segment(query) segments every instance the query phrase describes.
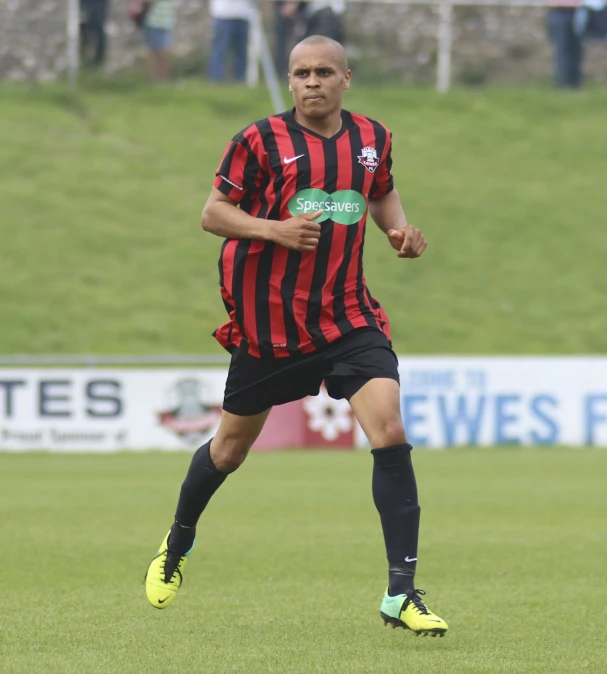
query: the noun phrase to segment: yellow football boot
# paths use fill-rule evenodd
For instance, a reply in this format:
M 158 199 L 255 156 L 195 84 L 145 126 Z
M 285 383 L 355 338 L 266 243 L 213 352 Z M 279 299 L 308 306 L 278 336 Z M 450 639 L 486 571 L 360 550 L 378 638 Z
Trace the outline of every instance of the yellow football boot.
M 414 590 L 409 593 L 390 597 L 386 591 L 381 605 L 380 614 L 384 621 L 384 625 L 391 624 L 393 628 L 400 627 L 411 630 L 417 635 L 444 636 L 448 629 L 448 625 L 445 621 L 428 610 L 420 596 L 426 593 L 422 590 Z
M 164 539 L 159 550 L 149 565 L 145 578 L 146 596 L 150 603 L 156 608 L 161 609 L 165 608 L 174 600 L 183 581 L 183 572 L 188 557 L 194 546 L 182 556 L 171 552 L 168 548 L 169 532 Z

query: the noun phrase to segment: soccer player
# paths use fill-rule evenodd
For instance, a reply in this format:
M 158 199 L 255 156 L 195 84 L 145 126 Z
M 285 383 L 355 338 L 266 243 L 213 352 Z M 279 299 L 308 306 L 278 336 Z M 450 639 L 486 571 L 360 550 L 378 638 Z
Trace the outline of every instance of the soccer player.
M 146 597 L 157 609 L 170 605 L 179 590 L 186 561 L 193 548 L 197 522 L 217 488 L 243 463 L 273 406 L 317 394 L 323 380 L 331 397 L 348 400 L 370 443 L 373 460 L 372 493 L 380 517 L 389 564 L 388 587 L 379 610 L 384 622 L 409 629 L 418 634 L 445 635 L 447 624 L 428 609 L 415 585 L 420 510 L 411 453 L 401 418 L 398 363 L 391 346 L 387 316 L 366 287 L 361 264 L 368 211 L 400 258 L 418 258 L 427 246 L 421 231 L 408 224 L 391 176 L 391 134 L 380 122 L 342 110 L 342 97 L 352 78 L 342 46 L 327 37 L 311 36 L 294 47 L 289 61 L 289 84 L 296 104 L 292 110 L 258 121 L 237 134 L 226 149 L 202 215 L 202 229 L 225 239 L 219 262 L 221 295 L 230 320 L 215 331 L 215 337 L 232 355 L 226 386 L 221 421 L 215 437 L 197 450 L 181 488 L 174 522 L 146 572 Z

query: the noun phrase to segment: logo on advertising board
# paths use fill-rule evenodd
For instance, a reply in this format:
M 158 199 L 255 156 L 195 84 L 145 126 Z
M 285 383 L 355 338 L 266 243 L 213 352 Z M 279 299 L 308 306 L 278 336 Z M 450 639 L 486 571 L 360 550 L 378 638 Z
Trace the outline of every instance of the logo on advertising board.
M 189 444 L 201 442 L 206 435 L 216 428 L 219 423 L 221 415 L 221 405 L 209 404 L 204 402 L 205 384 L 200 380 L 192 378 L 186 378 L 178 381 L 168 392 L 172 404 L 170 409 L 158 413 L 158 420 L 160 425 L 178 436 Z
M 353 417 L 349 403 L 345 400 L 336 400 L 330 397 L 324 385 L 318 395 L 306 398 L 303 402 L 303 408 L 307 417 L 306 421 L 305 446 L 317 447 L 321 446 L 332 447 L 341 447 L 352 448 L 354 444 L 354 428 Z

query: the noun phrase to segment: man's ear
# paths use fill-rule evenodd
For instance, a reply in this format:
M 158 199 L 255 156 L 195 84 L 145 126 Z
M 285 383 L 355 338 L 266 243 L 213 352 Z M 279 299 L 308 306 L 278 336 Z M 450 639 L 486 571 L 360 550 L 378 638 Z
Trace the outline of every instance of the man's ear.
M 351 84 L 351 77 L 352 75 L 351 70 L 348 69 L 346 73 L 346 79 L 344 85 L 344 90 L 346 90 L 350 88 Z

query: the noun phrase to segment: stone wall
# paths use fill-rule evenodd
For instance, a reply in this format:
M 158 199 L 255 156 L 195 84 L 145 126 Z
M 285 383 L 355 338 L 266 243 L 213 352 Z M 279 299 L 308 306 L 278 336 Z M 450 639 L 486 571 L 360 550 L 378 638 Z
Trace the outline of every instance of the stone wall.
M 454 40 L 453 57 L 454 79 L 471 84 L 487 82 L 527 82 L 549 77 L 551 72 L 551 55 L 544 24 L 545 13 L 543 9 L 515 7 L 459 7 L 454 10 Z M 435 76 L 437 13 L 431 6 L 387 5 L 371 1 L 349 5 L 346 20 L 349 50 L 355 71 L 362 79 L 386 80 L 395 79 L 412 82 L 432 82 Z M 0 78 L 16 80 L 48 80 L 61 75 L 66 69 L 66 28 L 67 0 L 0 0 Z M 209 49 L 211 28 L 208 16 L 207 0 L 177 0 L 178 20 L 175 37 L 175 54 L 194 71 L 200 71 Z M 126 15 L 127 0 L 113 0 L 108 26 L 109 54 L 106 70 L 111 75 L 137 67 L 145 54 L 139 33 L 130 23 Z M 607 43 L 589 45 L 585 71 L 595 80 L 607 82 Z M 270 2 L 264 2 L 264 15 L 270 32 Z

